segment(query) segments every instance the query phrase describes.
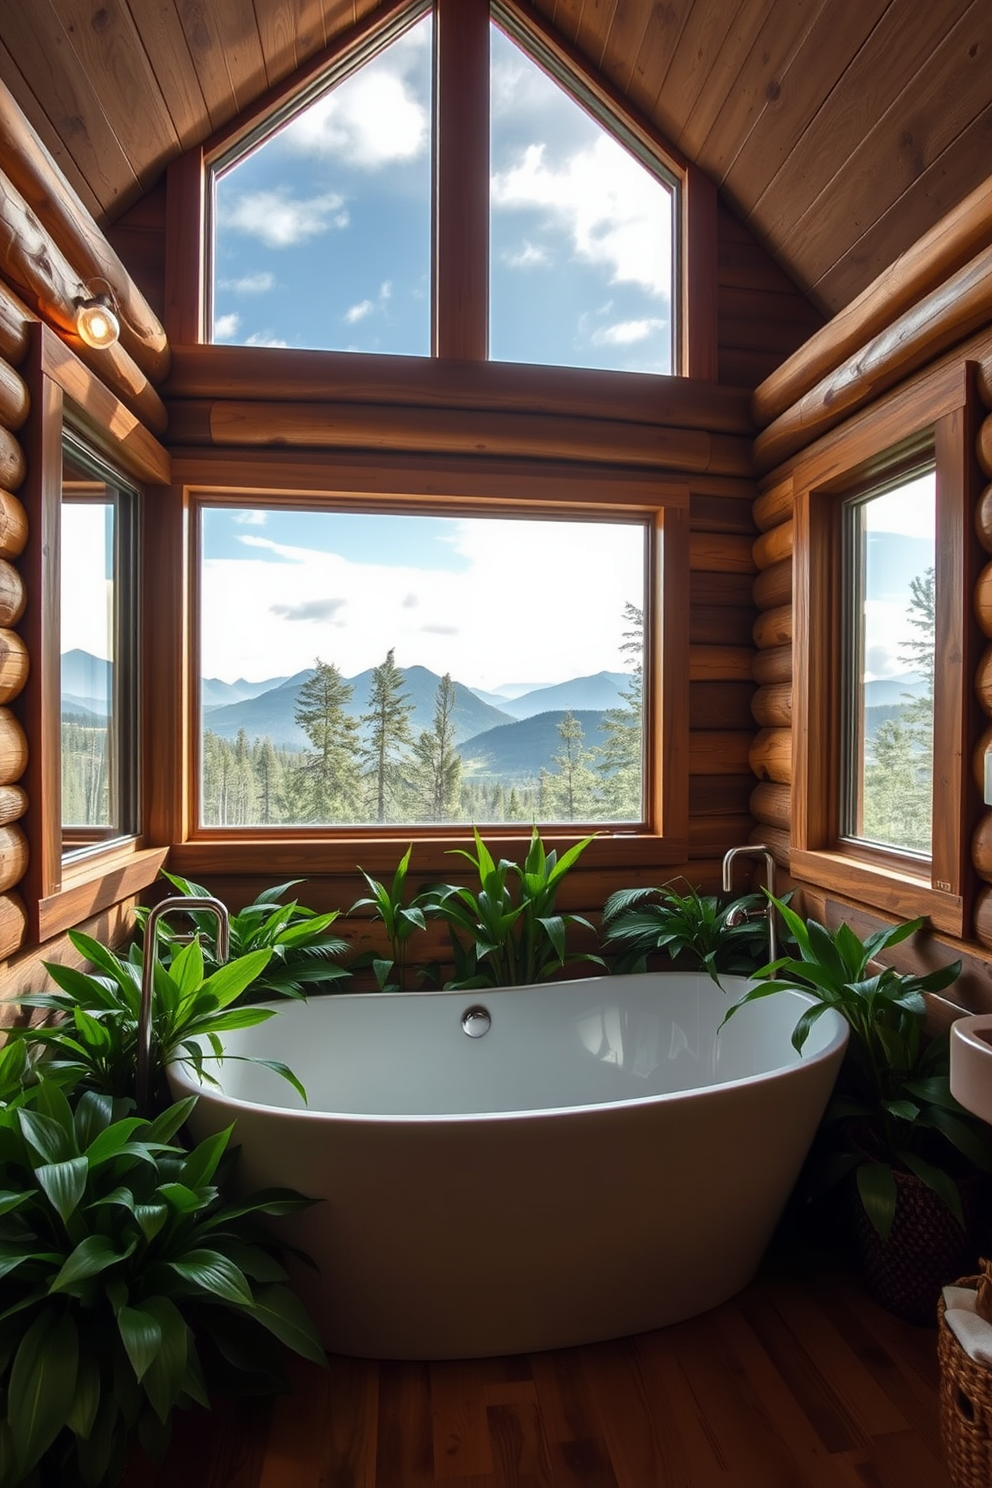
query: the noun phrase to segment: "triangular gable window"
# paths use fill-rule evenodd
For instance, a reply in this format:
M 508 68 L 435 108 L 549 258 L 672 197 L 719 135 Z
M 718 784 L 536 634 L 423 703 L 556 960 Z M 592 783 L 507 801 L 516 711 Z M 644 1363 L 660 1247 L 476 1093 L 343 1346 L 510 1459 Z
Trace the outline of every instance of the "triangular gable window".
M 429 355 L 430 346 L 431 135 L 432 16 L 427 13 L 352 72 L 266 128 L 262 136 L 215 163 L 213 171 L 213 274 L 210 339 L 222 343 Z
M 610 130 L 496 24 L 491 25 L 491 187 L 489 333 L 491 358 L 509 361 L 665 373 L 673 372 L 672 259 L 673 185 L 654 164 L 651 168 Z

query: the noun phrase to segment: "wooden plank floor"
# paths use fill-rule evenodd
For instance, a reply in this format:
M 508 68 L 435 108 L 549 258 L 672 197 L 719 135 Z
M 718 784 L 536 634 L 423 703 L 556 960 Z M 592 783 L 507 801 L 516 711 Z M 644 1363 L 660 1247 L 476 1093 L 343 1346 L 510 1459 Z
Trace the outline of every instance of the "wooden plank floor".
M 219 1402 L 212 1412 L 180 1413 L 171 1449 L 161 1466 L 133 1461 L 124 1488 L 575 1488 L 950 1488 L 940 1449 L 937 1406 L 936 1330 L 907 1325 L 876 1306 L 846 1272 L 805 1259 L 778 1256 L 739 1297 L 698 1319 L 626 1339 L 528 1356 L 436 1363 L 374 1362 L 331 1356 L 327 1372 L 293 1359 L 294 1393 L 265 1400 Z

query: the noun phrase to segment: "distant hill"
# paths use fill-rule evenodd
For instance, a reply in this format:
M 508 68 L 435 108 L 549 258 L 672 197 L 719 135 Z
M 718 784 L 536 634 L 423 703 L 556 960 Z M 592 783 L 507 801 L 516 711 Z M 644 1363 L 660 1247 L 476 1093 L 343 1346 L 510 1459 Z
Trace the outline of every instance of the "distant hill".
M 70 695 L 76 700 L 85 700 L 85 706 L 106 714 L 108 700 L 111 694 L 113 670 L 111 663 L 107 660 L 96 657 L 83 650 L 76 648 L 61 654 L 61 688 L 63 695 Z
M 61 712 L 64 719 L 70 716 L 76 721 L 85 721 L 89 723 L 105 723 L 109 712 L 109 705 L 106 700 L 88 697 L 81 697 L 64 691 L 61 696 Z
M 865 702 L 868 707 L 884 705 L 900 705 L 907 701 L 907 694 L 914 698 L 921 695 L 925 690 L 925 680 L 920 674 L 907 673 L 890 677 L 877 679 L 866 684 L 865 689 Z
M 308 740 L 294 720 L 300 688 L 313 674 L 313 669 L 307 669 L 257 697 L 213 709 L 206 715 L 206 726 L 221 737 L 233 740 L 243 727 L 249 738 L 268 736 L 275 745 L 297 749 L 306 749 Z M 432 727 L 436 691 L 441 678 L 423 666 L 402 669 L 405 690 L 413 707 L 411 726 L 414 735 Z M 506 714 L 479 699 L 470 689 L 456 681 L 454 719 L 457 740 L 479 733 L 506 719 Z M 356 718 L 368 709 L 372 682 L 372 668 L 346 680 L 355 689 L 346 711 Z
M 562 743 L 558 727 L 568 709 L 561 709 L 542 713 L 527 719 L 501 725 L 467 740 L 457 747 L 468 775 L 492 774 L 507 778 L 535 778 L 541 768 L 552 769 L 552 757 L 561 750 Z M 573 715 L 582 727 L 584 735 L 584 748 L 591 749 L 602 743 L 600 730 L 605 710 L 573 710 Z
M 603 671 L 593 675 L 570 679 L 561 683 L 539 688 L 515 698 L 505 700 L 501 705 L 503 711 L 518 719 L 525 719 L 554 710 L 595 710 L 600 711 L 624 705 L 620 693 L 621 688 L 629 687 L 631 680 L 629 674 Z
M 285 676 L 258 682 L 249 682 L 242 678 L 231 684 L 215 678 L 204 678 L 201 682 L 201 696 L 204 709 L 227 705 L 254 698 L 265 692 L 278 688 L 288 680 Z

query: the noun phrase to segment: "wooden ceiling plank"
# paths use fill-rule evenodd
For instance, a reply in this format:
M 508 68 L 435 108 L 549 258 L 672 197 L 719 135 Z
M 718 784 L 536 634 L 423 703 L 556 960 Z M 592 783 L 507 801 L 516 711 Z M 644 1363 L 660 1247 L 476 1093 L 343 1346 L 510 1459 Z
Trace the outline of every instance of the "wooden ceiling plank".
M 321 0 L 255 0 L 255 12 L 269 86 L 275 85 L 323 48 L 325 41 L 324 7 Z M 347 6 L 347 24 L 352 24 L 353 4 Z
M 904 244 L 916 241 L 987 178 L 992 158 L 992 106 L 991 102 L 953 142 L 923 175 L 919 177 L 838 263 L 833 266 L 814 287 L 817 297 L 837 311 L 848 304 L 904 251 Z
M 21 110 L 30 121 L 58 166 L 94 219 L 102 215 L 103 208 L 69 151 L 66 144 L 29 86 L 6 46 L 0 40 L 0 78 L 6 84 Z
M 549 16 L 552 24 L 568 41 L 574 43 L 577 35 L 583 0 L 554 0 L 553 9 L 549 11 L 547 4 L 540 5 L 536 8 Z
M 824 102 L 893 0 L 833 0 L 820 12 L 803 43 L 777 81 L 778 86 L 727 171 L 724 181 L 732 198 L 747 211 L 758 200 Z
M 266 89 L 267 81 L 263 51 L 252 0 L 224 0 L 223 4 L 215 4 L 210 7 L 216 21 L 237 103 L 237 112 L 243 112 Z
M 778 241 L 784 257 L 796 259 L 811 287 L 837 262 L 912 183 L 928 170 L 958 134 L 974 120 L 988 100 L 989 59 L 992 54 L 992 9 L 986 0 L 976 0 L 969 10 L 847 160 L 835 179 Z
M 606 42 L 617 6 L 619 0 L 584 0 L 576 35 L 576 45 L 589 60 L 599 69 L 601 64 Z
M 655 3 L 650 11 L 639 45 L 632 51 L 630 72 L 626 87 L 632 99 L 649 115 L 653 112 L 683 31 L 693 7 L 693 0 L 669 0 L 669 3 Z M 607 63 L 614 48 L 610 43 L 607 53 Z
M 146 55 L 157 79 L 182 149 L 187 149 L 196 143 L 209 115 L 193 62 L 188 43 L 174 4 L 169 0 L 153 5 L 137 3 L 130 0 L 131 14 Z
M 217 28 L 214 8 L 208 6 L 201 0 L 175 0 L 178 14 L 209 115 L 211 131 L 216 131 L 238 112 L 238 100 L 227 63 L 220 33 Z
M 673 140 L 681 130 L 693 106 L 706 84 L 727 34 L 733 30 L 742 7 L 742 0 L 695 0 L 651 112 L 653 118 Z
M 60 0 L 60 16 L 79 66 L 87 74 L 139 181 L 146 187 L 154 183 L 171 157 L 180 152 L 180 142 L 161 90 L 130 13 L 123 0 L 101 0 L 97 9 L 93 0 Z
M 776 7 L 777 0 L 749 0 L 738 13 L 737 22 L 727 29 L 704 87 L 683 119 L 677 144 L 694 159 L 698 158 L 702 142 L 710 132 L 718 114 L 728 100 L 734 96 L 742 70 L 758 38 Z M 808 0 L 794 0 L 793 9 L 804 9 Z
M 44 106 L 54 129 L 59 133 L 106 215 L 113 213 L 134 201 L 140 193 L 139 180 L 107 117 L 101 101 L 87 73 L 80 68 L 65 31 L 48 0 L 33 0 L 32 5 L 8 4 L 3 11 L 3 38 L 28 85 Z
M 765 111 L 781 91 L 781 78 L 786 75 L 817 22 L 826 14 L 834 15 L 837 0 L 795 0 L 791 5 L 776 4 L 761 29 L 732 87 L 728 90 L 709 131 L 699 143 L 697 161 L 718 184 L 723 184 L 731 165 Z
M 942 4 L 921 6 L 910 0 L 895 0 L 831 92 L 749 214 L 760 236 L 779 250 L 783 234 L 796 215 L 797 204 L 805 205 L 817 198 L 878 119 L 926 63 L 949 27 L 964 14 L 972 0 L 942 0 Z M 809 281 L 796 263 L 793 268 L 795 276 L 808 286 Z
M 625 93 L 629 93 L 634 62 L 655 9 L 650 0 L 617 0 L 599 64 L 602 71 Z

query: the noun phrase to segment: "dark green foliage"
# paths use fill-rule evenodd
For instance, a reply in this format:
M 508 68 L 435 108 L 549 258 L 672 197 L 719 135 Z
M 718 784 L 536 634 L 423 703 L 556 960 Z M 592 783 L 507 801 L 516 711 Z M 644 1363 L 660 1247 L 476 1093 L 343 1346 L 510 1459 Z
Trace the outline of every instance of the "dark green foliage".
M 561 881 L 592 839 L 577 842 L 558 859 L 556 851 L 547 852 L 535 827 L 523 866 L 501 859 L 496 862 L 473 827 L 476 852 L 458 849 L 454 852 L 472 865 L 477 875 L 478 889 L 449 884 L 430 885 L 418 898 L 427 915 L 443 919 L 448 924 L 455 960 L 455 977 L 444 985 L 464 989 L 496 986 L 529 985 L 545 979 L 568 963 L 579 961 L 604 964 L 596 954 L 567 954 L 566 935 L 569 925 L 593 929 L 583 916 L 555 913 L 555 900 Z
M 174 1407 L 207 1403 L 208 1378 L 200 1364 L 203 1344 L 248 1382 L 283 1387 L 279 1342 L 321 1364 L 325 1358 L 312 1325 L 289 1289 L 271 1237 L 254 1216 L 286 1214 L 310 1202 L 289 1191 L 269 1191 L 232 1205 L 222 1199 L 220 1170 L 231 1131 L 223 1131 L 188 1152 L 175 1139 L 196 1099 L 172 1105 L 151 1123 L 129 1114 L 132 1102 L 87 1090 L 73 1106 L 60 1086 L 44 1079 L 0 1109 L 0 1374 L 4 1408 L 0 1424 L 0 1488 L 51 1482 L 94 1487 L 116 1483 L 134 1433 L 152 1453 L 164 1451 Z
M 681 957 L 687 967 L 706 971 L 717 982 L 720 974 L 750 974 L 767 955 L 768 927 L 762 896 L 751 894 L 723 903 L 715 896 L 705 896 L 682 880 L 675 880 L 658 888 L 633 888 L 612 894 L 603 909 L 604 944 L 613 950 L 611 968 L 618 973 L 644 972 L 650 954 L 665 950 L 673 962 Z M 675 886 L 683 882 L 687 893 Z
M 947 1035 L 928 1042 L 924 1039 L 925 993 L 944 989 L 961 973 L 960 961 L 920 976 L 902 973 L 887 965 L 873 972 L 868 963 L 922 927 L 920 918 L 876 932 L 862 942 L 845 922 L 834 933 L 812 920 L 805 922 L 784 904 L 773 899 L 794 937 L 800 957 L 784 956 L 754 974 L 762 980 L 729 1009 L 728 1018 L 746 1003 L 784 989 L 798 988 L 816 999 L 799 1019 L 791 1041 L 800 1053 L 816 1021 L 832 1007 L 846 1019 L 852 1032 L 837 1087 L 825 1118 L 821 1160 L 813 1182 L 821 1189 L 853 1173 L 864 1209 L 883 1241 L 888 1237 L 895 1213 L 896 1189 L 893 1169 L 911 1172 L 931 1188 L 963 1226 L 960 1196 L 953 1177 L 964 1170 L 992 1172 L 992 1152 L 986 1127 L 962 1108 L 950 1093 Z
M 349 972 L 333 960 L 348 949 L 347 942 L 329 931 L 340 912 L 334 911 L 320 915 L 293 900 L 285 904 L 279 902 L 286 893 L 304 880 L 297 879 L 265 890 L 252 903 L 229 916 L 230 956 L 234 959 L 265 948 L 271 953 L 256 978 L 237 999 L 237 1005 L 261 1001 L 278 994 L 298 998 L 328 989 L 330 984 L 348 979 Z M 192 912 L 189 918 L 204 937 L 204 962 L 212 970 L 218 965 L 213 951 L 216 920 L 211 913 Z M 208 897 L 206 888 L 167 872 L 162 874 L 183 896 Z M 170 961 L 177 946 L 160 920 L 158 928 L 158 955 L 165 965 Z M 143 929 L 149 911 L 138 909 L 137 918 Z
M 352 964 L 356 967 L 372 966 L 379 991 L 407 991 L 407 942 L 415 932 L 426 928 L 424 912 L 414 900 L 404 904 L 406 880 L 412 849 L 412 844 L 402 858 L 389 887 L 359 869 L 371 891 L 371 895 L 360 898 L 352 905 L 348 915 L 361 908 L 372 908 L 372 918 L 382 923 L 389 941 L 391 955 L 389 959 L 377 956 L 373 953 L 361 953 Z

